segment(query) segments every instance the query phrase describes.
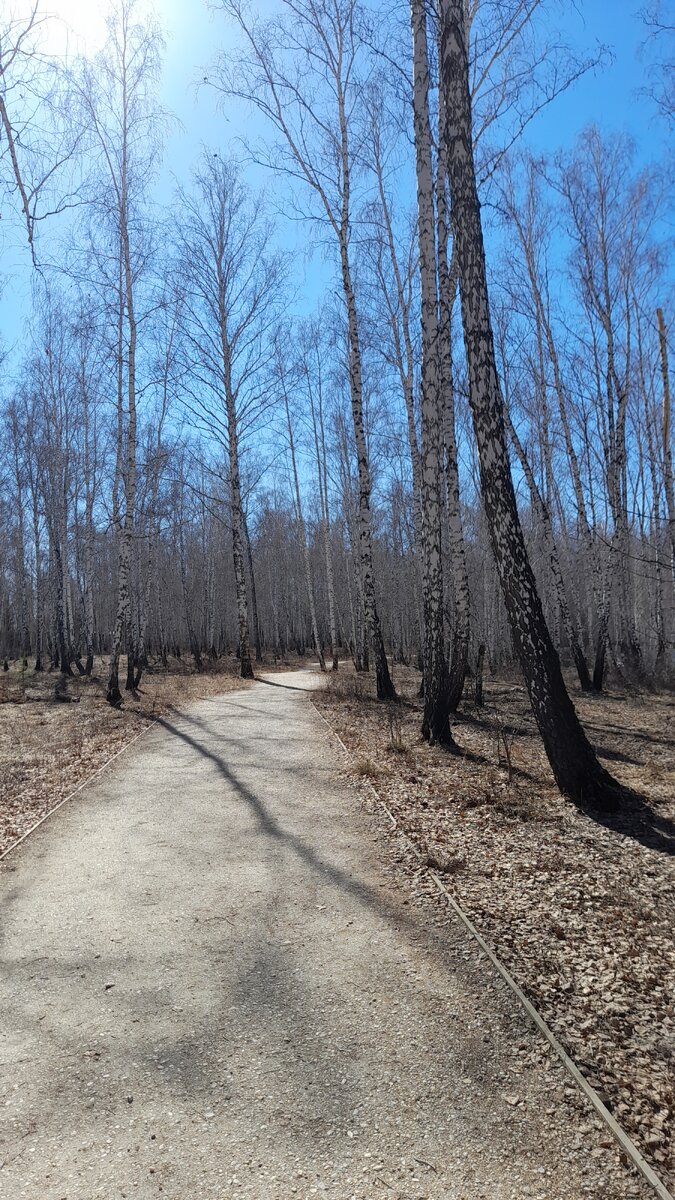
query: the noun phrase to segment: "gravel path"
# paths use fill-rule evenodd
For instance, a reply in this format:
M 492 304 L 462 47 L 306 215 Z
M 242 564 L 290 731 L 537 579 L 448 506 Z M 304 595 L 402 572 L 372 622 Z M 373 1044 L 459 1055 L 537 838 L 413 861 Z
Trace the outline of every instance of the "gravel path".
M 466 1200 L 516 1198 L 619 1200 L 650 1196 L 618 1158 L 508 994 L 458 927 L 440 930 L 397 882 L 378 821 L 362 812 L 353 791 L 339 781 L 340 753 L 306 695 L 317 679 L 305 672 L 273 676 L 243 691 L 205 700 L 148 734 L 111 771 L 87 788 L 6 860 L 0 881 L 2 924 L 0 993 L 0 1195 L 11 1200 L 89 1200 L 124 1196 L 176 1200 L 331 1198 L 338 1200 Z

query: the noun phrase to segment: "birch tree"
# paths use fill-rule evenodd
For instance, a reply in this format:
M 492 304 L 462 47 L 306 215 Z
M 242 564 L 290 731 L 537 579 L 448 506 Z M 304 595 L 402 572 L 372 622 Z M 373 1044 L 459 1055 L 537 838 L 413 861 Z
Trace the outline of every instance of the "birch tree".
M 606 646 L 609 637 L 610 597 L 616 612 L 619 633 L 612 650 L 623 672 L 639 679 L 644 675 L 644 660 L 632 613 L 629 553 L 631 517 L 629 512 L 627 426 L 634 372 L 634 336 L 631 294 L 643 290 L 644 277 L 652 272 L 655 253 L 652 230 L 658 193 L 649 169 L 632 173 L 632 148 L 625 137 L 603 138 L 594 126 L 582 133 L 573 156 L 561 161 L 558 185 L 566 203 L 574 247 L 574 273 L 586 317 L 582 356 L 590 368 L 587 387 L 594 399 L 595 433 L 601 441 L 603 484 L 610 511 L 612 527 L 596 650 L 596 683 L 600 687 Z
M 549 274 L 548 245 L 550 235 L 549 214 L 544 212 L 539 191 L 536 165 L 529 159 L 525 164 L 525 192 L 516 195 L 512 173 L 507 176 L 503 197 L 504 212 L 521 248 L 525 269 L 523 278 L 517 269 L 508 290 L 514 307 L 524 314 L 525 320 L 535 331 L 537 368 L 533 382 L 536 393 L 535 404 L 547 421 L 542 440 L 548 481 L 553 475 L 551 450 L 552 430 L 548 425 L 548 376 L 552 370 L 552 390 L 556 399 L 574 487 L 573 497 L 577 510 L 577 519 L 588 568 L 594 580 L 595 609 L 600 612 L 603 588 L 602 571 L 597 551 L 593 549 L 593 533 L 589 525 L 577 454 L 570 430 L 567 399 L 550 309 L 550 300 L 546 283 Z M 538 511 L 547 543 L 547 551 L 569 645 L 583 691 L 593 690 L 579 627 L 574 618 L 573 608 L 579 609 L 579 597 L 568 595 L 573 585 L 564 581 L 549 503 L 535 479 L 523 447 L 513 425 L 507 402 L 505 413 L 513 445 L 526 477 L 534 505 Z
M 324 368 L 321 351 L 320 331 L 318 324 L 307 327 L 304 342 L 301 370 L 309 402 L 314 444 L 322 539 L 325 565 L 331 650 L 332 670 L 337 672 L 339 663 L 339 642 L 338 638 L 334 562 L 331 538 L 330 496 L 324 394 Z
M 456 424 L 455 385 L 453 362 L 453 312 L 457 290 L 458 263 L 456 253 L 449 254 L 450 237 L 447 200 L 447 182 L 448 178 L 446 124 L 447 119 L 445 90 L 440 86 L 438 98 L 438 125 L 436 182 L 435 186 L 439 308 L 439 375 L 441 392 L 443 461 L 445 466 L 447 522 L 454 601 L 454 621 L 452 635 L 452 653 L 449 672 L 447 700 L 449 711 L 456 711 L 462 696 L 467 670 L 471 628 L 471 603 L 464 534 L 461 510 L 459 464 Z M 437 48 L 440 79 L 442 65 L 440 39 Z
M 671 438 L 671 399 L 667 333 L 667 329 L 662 308 L 658 308 L 656 313 L 658 325 L 660 361 L 662 386 L 662 413 L 660 445 L 666 502 L 671 556 L 671 574 L 675 587 L 675 492 Z
M 254 106 L 272 126 L 280 141 L 266 161 L 269 166 L 303 184 L 315 206 L 311 216 L 327 224 L 336 242 L 348 337 L 348 373 L 358 472 L 358 544 L 365 613 L 376 672 L 377 697 L 382 700 L 396 697 L 388 666 L 377 608 L 372 546 L 371 494 L 372 488 L 364 410 L 363 369 L 352 251 L 353 190 L 359 135 L 355 127 L 360 89 L 364 84 L 361 66 L 366 50 L 360 12 L 355 0 L 284 0 L 281 17 L 266 23 L 248 18 L 238 0 L 223 0 L 222 9 L 234 19 L 245 43 L 235 56 L 221 58 L 217 79 L 221 90 Z
M 458 259 L 460 295 L 472 414 L 480 467 L 481 489 L 494 553 L 513 636 L 540 733 L 558 786 L 579 805 L 601 809 L 617 807 L 620 794 L 617 784 L 599 762 L 581 726 L 565 686 L 559 659 L 547 628 L 535 580 L 527 553 L 516 504 L 507 451 L 502 398 L 497 370 L 488 293 L 486 263 L 473 153 L 471 98 L 463 5 L 461 0 L 442 0 L 442 78 L 447 108 L 446 135 L 452 223 Z
M 424 627 L 424 704 L 423 737 L 456 750 L 449 724 L 449 681 L 445 651 L 441 484 L 442 412 L 434 195 L 434 178 L 429 100 L 429 65 L 425 6 L 422 0 L 412 0 L 411 13 L 413 52 L 413 102 L 418 208 L 418 235 L 421 289 L 422 364 L 421 373 L 421 437 L 420 454 Z
M 319 634 L 315 593 L 305 519 L 303 513 L 302 502 L 292 418 L 286 379 L 286 372 L 283 360 L 283 353 L 277 341 L 276 350 L 276 374 L 281 393 L 284 409 L 286 424 L 296 519 L 300 543 L 302 551 L 313 641 L 321 670 L 325 672 L 326 666 Z
M 157 27 L 142 14 L 136 0 L 120 0 L 108 20 L 108 38 L 105 47 L 92 62 L 84 61 L 73 80 L 90 133 L 90 151 L 95 167 L 90 204 L 102 217 L 109 240 L 106 245 L 108 286 L 114 281 L 118 326 L 117 374 L 117 464 L 113 504 L 118 543 L 117 594 L 116 614 L 112 634 L 106 699 L 114 706 L 120 705 L 119 664 L 124 643 L 127 651 L 127 690 L 135 688 L 135 648 L 132 621 L 131 578 L 137 484 L 139 289 L 147 251 L 147 233 L 143 221 L 147 190 L 157 163 L 160 116 L 154 93 L 160 62 L 161 38 Z M 117 502 L 117 486 L 121 480 L 123 495 L 122 509 Z
M 72 664 L 75 657 L 70 599 L 71 561 L 71 545 L 69 530 L 72 514 L 73 483 L 76 469 L 75 454 L 75 413 L 71 402 L 71 385 L 67 323 L 62 307 L 55 301 L 43 305 L 39 345 L 30 364 L 30 385 L 34 392 L 39 425 L 37 468 L 48 536 L 51 587 L 53 595 L 53 638 L 52 661 L 63 677 L 73 675 Z
M 273 330 L 279 315 L 282 291 L 282 260 L 270 251 L 271 228 L 259 201 L 251 197 L 234 162 L 214 156 L 204 158 L 195 180 L 194 195 L 183 193 L 179 253 L 183 340 L 183 374 L 191 417 L 224 451 L 228 461 L 233 558 L 238 618 L 240 670 L 243 678 L 252 678 L 245 558 L 247 542 L 241 480 L 242 439 L 249 435 L 273 401 L 270 372 L 266 372 Z

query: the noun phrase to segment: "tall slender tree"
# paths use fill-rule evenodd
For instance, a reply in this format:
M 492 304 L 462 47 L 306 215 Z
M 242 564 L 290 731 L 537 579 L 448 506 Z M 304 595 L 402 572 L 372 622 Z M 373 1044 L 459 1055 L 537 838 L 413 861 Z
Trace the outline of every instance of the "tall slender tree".
M 469 379 L 470 401 L 479 459 L 482 496 L 511 630 L 540 732 L 558 786 L 579 805 L 601 809 L 616 808 L 620 798 L 619 786 L 601 765 L 580 724 L 565 685 L 558 655 L 548 630 L 519 519 L 507 451 L 502 398 L 497 369 L 489 301 L 485 253 L 473 152 L 472 115 L 463 0 L 441 0 L 442 40 L 442 85 L 445 89 L 447 154 L 453 230 L 458 259 L 461 308 Z
M 243 99 L 264 115 L 280 137 L 279 151 L 266 160 L 271 167 L 303 182 L 317 204 L 321 220 L 327 223 L 336 241 L 347 328 L 348 374 L 358 473 L 358 546 L 365 615 L 375 666 L 378 699 L 395 698 L 377 608 L 373 559 L 371 501 L 372 484 L 364 410 L 363 366 L 352 249 L 353 187 L 358 168 L 355 124 L 359 89 L 363 84 L 359 66 L 368 46 L 356 0 L 283 0 L 281 16 L 265 24 L 248 17 L 239 0 L 222 0 L 223 9 L 236 21 L 245 42 L 235 55 L 221 59 L 217 84 L 226 94 Z M 285 57 L 276 48 L 287 44 L 296 52 Z
M 426 6 L 422 0 L 411 0 L 411 15 L 413 54 L 413 102 L 418 208 L 418 235 L 421 289 L 422 359 L 421 382 L 421 439 L 420 454 L 424 632 L 424 704 L 423 735 L 429 740 L 456 750 L 449 723 L 449 683 L 445 644 L 445 621 L 442 540 L 441 465 L 442 421 L 436 231 L 434 200 L 434 177 L 429 99 L 430 68 L 428 51 Z
M 183 193 L 179 249 L 183 350 L 182 376 L 186 407 L 199 428 L 207 432 L 228 457 L 232 544 L 238 618 L 240 671 L 243 678 L 253 677 L 251 656 L 245 559 L 247 544 L 241 477 L 242 438 L 253 430 L 272 403 L 271 372 L 265 372 L 281 304 L 283 265 L 281 258 L 270 250 L 271 228 L 259 201 L 251 196 L 234 161 L 205 155 L 195 179 L 194 195 Z
M 107 283 L 113 292 L 118 322 L 117 377 L 117 465 L 114 491 L 122 483 L 123 507 L 114 499 L 118 541 L 117 604 L 112 636 L 106 699 L 114 706 L 120 705 L 119 666 L 123 645 L 127 652 L 127 690 L 135 688 L 135 649 L 132 619 L 132 559 L 138 474 L 137 454 L 139 382 L 138 377 L 139 328 L 138 291 L 148 249 L 142 214 L 148 186 L 157 163 L 160 114 L 154 95 L 159 69 L 162 42 L 158 27 L 139 11 L 138 0 L 118 0 L 108 19 L 108 42 L 93 61 L 85 60 L 72 78 L 90 133 L 91 154 L 95 165 L 90 192 L 90 207 L 102 220 L 107 240 Z

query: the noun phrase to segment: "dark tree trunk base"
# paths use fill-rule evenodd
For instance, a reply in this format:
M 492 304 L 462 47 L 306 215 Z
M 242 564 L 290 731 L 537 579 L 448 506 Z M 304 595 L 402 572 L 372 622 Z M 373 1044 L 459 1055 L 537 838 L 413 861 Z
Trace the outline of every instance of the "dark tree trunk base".
M 392 681 L 378 618 L 375 612 L 373 619 L 372 633 L 373 641 L 372 649 L 375 663 L 376 677 L 376 692 L 378 701 L 396 701 L 398 697 Z
M 593 689 L 599 693 L 603 691 L 606 657 L 606 639 L 602 638 L 598 640 L 596 648 L 595 660 L 592 681 Z
M 117 663 L 114 663 L 111 668 L 106 693 L 106 700 L 112 707 L 120 708 L 122 704 L 122 696 L 119 686 L 119 673 Z
M 590 693 L 595 690 L 583 652 L 579 646 L 574 646 L 573 655 L 581 689 L 585 693 Z
M 598 770 L 595 764 L 590 764 L 587 769 L 580 768 L 572 786 L 565 786 L 565 781 L 559 781 L 560 790 L 577 803 L 579 807 L 592 813 L 617 813 L 622 805 L 623 789 L 601 766 Z
M 377 699 L 382 702 L 391 701 L 397 701 L 398 697 L 395 688 L 390 679 L 384 680 L 380 680 L 378 677 L 377 688 Z
M 468 666 L 468 640 L 458 638 L 454 641 L 448 681 L 447 696 L 448 708 L 450 712 L 456 712 L 462 698 Z
M 486 647 L 483 643 L 479 645 L 475 679 L 474 704 L 479 708 L 484 706 L 483 685 L 483 680 L 484 662 Z
M 451 733 L 447 666 L 440 636 L 436 641 L 436 655 L 431 654 L 432 648 L 430 644 L 430 664 L 423 678 L 424 686 L 424 710 L 422 724 L 422 737 L 431 745 L 438 745 L 454 754 L 461 753 Z
M 462 756 L 463 752 L 454 739 L 451 731 L 448 718 L 446 717 L 445 723 L 434 724 L 433 728 L 426 718 L 423 720 L 422 729 L 422 738 L 431 745 L 437 745 L 450 754 L 457 756 Z

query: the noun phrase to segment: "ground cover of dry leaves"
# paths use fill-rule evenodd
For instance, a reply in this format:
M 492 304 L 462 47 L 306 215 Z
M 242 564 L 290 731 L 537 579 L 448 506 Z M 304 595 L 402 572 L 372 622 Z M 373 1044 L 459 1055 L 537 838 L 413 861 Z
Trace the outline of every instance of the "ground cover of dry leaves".
M 9 671 L 0 673 L 0 855 L 54 806 L 87 779 L 157 717 L 166 715 L 197 699 L 244 686 L 237 674 L 238 665 L 234 659 L 224 659 L 198 674 L 176 659 L 169 659 L 168 670 L 157 666 L 144 674 L 137 694 L 125 693 L 122 709 L 116 710 L 105 702 L 106 661 L 97 657 L 91 678 L 75 677 L 67 681 L 66 693 L 75 703 L 57 702 L 54 698 L 57 673 L 34 674 L 31 667 L 22 674 L 19 663 L 12 663 Z M 126 675 L 126 662 L 123 658 L 119 671 L 122 682 Z
M 373 699 L 371 678 L 340 670 L 314 698 L 320 710 L 352 753 L 351 775 L 373 785 L 428 865 L 432 866 L 486 938 L 664 1182 L 675 1183 L 675 1162 L 672 1139 L 675 1093 L 675 858 L 675 700 L 672 695 L 627 696 L 614 691 L 601 698 L 574 697 L 586 730 L 608 768 L 647 802 L 619 824 L 607 827 L 582 814 L 557 793 L 533 720 L 525 690 L 516 680 L 487 682 L 485 708 L 476 710 L 468 697 L 452 730 L 465 755 L 459 759 L 422 742 L 420 734 L 419 674 L 400 667 L 395 681 L 402 703 L 382 706 Z M 416 876 L 416 891 L 438 893 L 420 861 L 393 839 L 403 870 Z

